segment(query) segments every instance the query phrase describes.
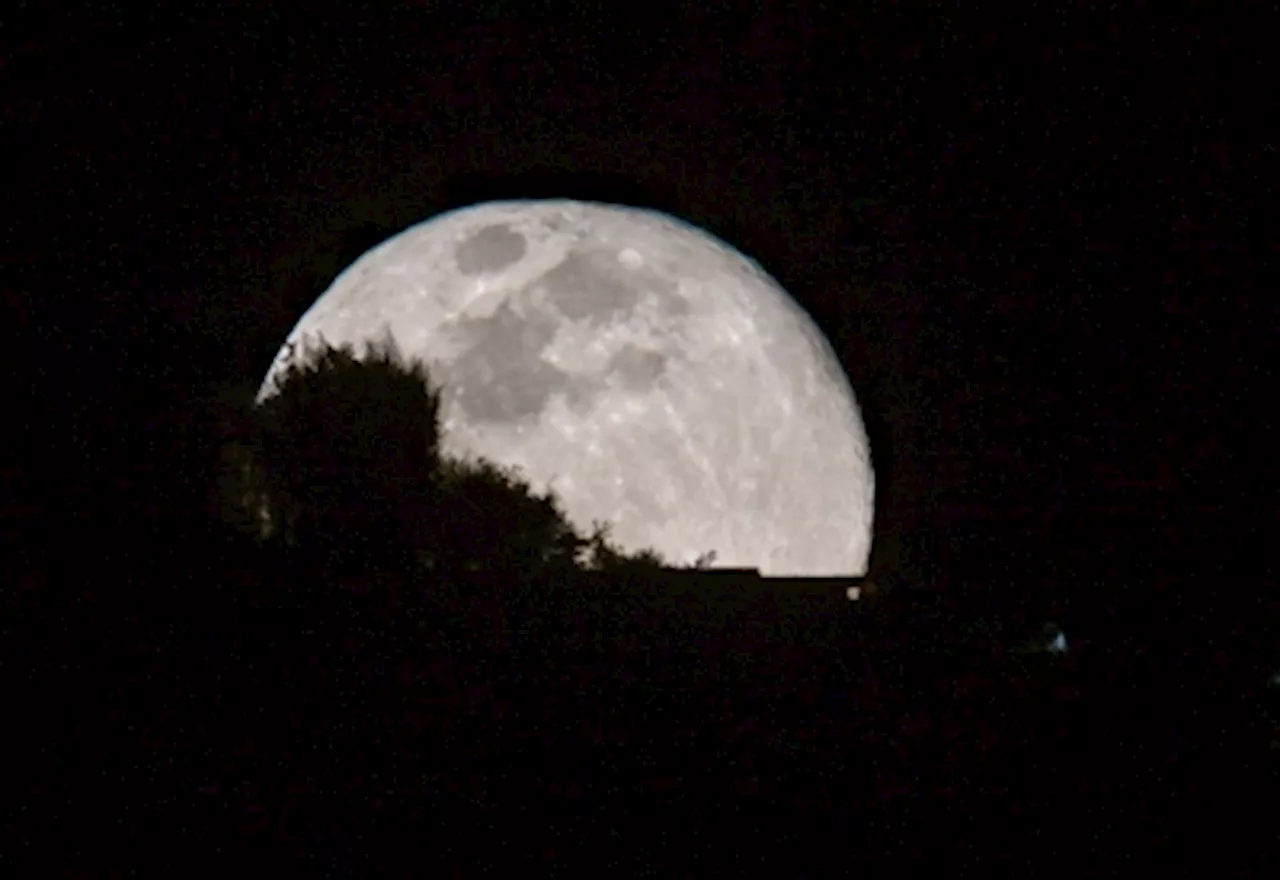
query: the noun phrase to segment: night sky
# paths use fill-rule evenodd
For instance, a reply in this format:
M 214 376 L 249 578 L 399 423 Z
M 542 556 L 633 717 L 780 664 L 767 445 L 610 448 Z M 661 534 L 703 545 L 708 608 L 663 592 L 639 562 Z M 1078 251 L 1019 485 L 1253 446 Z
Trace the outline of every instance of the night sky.
M 19 365 L 5 379 L 30 431 L 17 431 L 19 464 L 5 469 L 33 523 L 76 517 L 76 499 L 112 473 L 125 499 L 147 455 L 150 426 L 187 417 L 211 387 L 257 384 L 290 327 L 340 270 L 386 236 L 443 211 L 490 198 L 571 197 L 657 208 L 707 229 L 758 261 L 806 307 L 842 357 L 867 421 L 879 477 L 874 571 L 916 587 L 938 587 L 1123 633 L 1150 617 L 1215 613 L 1216 633 L 1265 621 L 1273 576 L 1248 562 L 1275 523 L 1265 460 L 1248 452 L 1275 448 L 1265 383 L 1277 309 L 1264 275 L 1280 241 L 1272 206 L 1274 103 L 1268 4 L 1022 4 L 958 13 L 952 4 L 650 2 L 628 8 L 605 3 L 533 3 L 371 4 L 362 12 L 300 12 L 280 3 L 175 4 L 145 15 L 127 4 L 22 4 L 3 29 L 4 130 L 7 150 L 5 329 Z

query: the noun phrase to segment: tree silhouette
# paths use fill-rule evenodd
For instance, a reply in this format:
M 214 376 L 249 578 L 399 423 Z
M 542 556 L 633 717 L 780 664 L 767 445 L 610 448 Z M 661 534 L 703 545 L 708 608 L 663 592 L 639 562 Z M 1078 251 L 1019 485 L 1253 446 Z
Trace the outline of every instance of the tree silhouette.
M 481 459 L 444 457 L 440 448 L 440 392 L 419 362 L 406 362 L 391 339 L 368 344 L 363 359 L 349 346 L 305 345 L 293 350 L 274 393 L 260 402 L 246 418 L 249 428 L 233 432 L 223 451 L 221 494 L 229 523 L 306 561 L 336 569 L 373 569 L 419 564 L 431 570 L 461 574 L 481 569 L 504 574 L 563 571 L 575 568 L 603 571 L 656 570 L 666 565 L 653 549 L 629 555 L 611 543 L 606 525 L 586 537 L 575 531 L 552 493 L 536 494 L 518 471 Z
M 562 570 L 576 566 L 587 542 L 571 526 L 553 495 L 535 493 L 515 468 L 505 468 L 483 459 L 443 459 L 439 466 L 438 499 L 442 516 L 435 522 L 441 533 L 435 536 L 442 551 L 460 568 L 486 567 L 501 571 Z
M 263 538 L 300 550 L 302 554 L 331 565 L 353 564 L 359 566 L 412 552 L 427 533 L 427 519 L 432 515 L 439 472 L 439 395 L 419 363 L 406 363 L 391 340 L 367 344 L 364 358 L 358 358 L 350 345 L 335 349 L 322 342 L 314 351 L 295 351 L 274 394 L 255 407 L 248 441 L 228 450 L 227 465 L 238 472 L 242 512 Z

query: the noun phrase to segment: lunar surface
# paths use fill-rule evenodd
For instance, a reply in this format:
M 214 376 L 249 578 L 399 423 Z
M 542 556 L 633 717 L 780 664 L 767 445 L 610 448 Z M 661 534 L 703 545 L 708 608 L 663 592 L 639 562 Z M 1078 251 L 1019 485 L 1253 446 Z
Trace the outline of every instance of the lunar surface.
M 704 231 L 656 212 L 595 203 L 560 200 L 492 202 L 457 210 L 409 228 L 366 253 L 348 268 L 298 321 L 266 377 L 258 399 L 271 395 L 291 344 L 351 345 L 362 354 L 366 342 L 390 335 L 404 355 L 423 362 L 441 391 L 442 450 L 453 456 L 481 457 L 520 469 L 535 491 L 554 491 L 572 522 L 585 532 L 597 521 L 611 523 L 613 540 L 630 551 L 651 547 L 672 564 L 687 564 L 711 550 L 718 566 L 757 568 L 765 575 L 863 575 L 868 567 L 872 530 L 874 481 L 866 435 L 850 385 L 829 344 L 805 311 L 756 263 Z

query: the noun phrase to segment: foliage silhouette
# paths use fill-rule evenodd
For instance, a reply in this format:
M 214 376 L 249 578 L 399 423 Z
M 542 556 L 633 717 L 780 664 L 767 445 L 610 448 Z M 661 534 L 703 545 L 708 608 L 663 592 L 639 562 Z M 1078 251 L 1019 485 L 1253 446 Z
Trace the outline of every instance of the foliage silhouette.
M 440 392 L 419 362 L 407 362 L 390 339 L 367 345 L 363 359 L 349 345 L 335 348 L 322 341 L 294 348 L 273 393 L 265 397 L 246 418 L 250 428 L 236 433 L 224 448 L 220 495 L 226 502 L 225 520 L 237 528 L 254 532 L 264 543 L 288 549 L 295 557 L 336 570 L 372 570 L 418 565 L 430 570 L 460 573 L 482 569 L 507 574 L 567 570 L 659 570 L 666 564 L 653 549 L 629 555 L 610 542 L 607 525 L 584 537 L 575 530 L 552 493 L 537 494 L 517 471 L 482 459 L 445 457 L 440 448 Z
M 481 565 L 500 571 L 564 570 L 581 564 L 591 545 L 573 529 L 553 494 L 537 494 L 516 469 L 503 467 L 483 459 L 442 459 L 439 464 L 438 497 L 442 513 L 439 523 L 443 533 L 437 536 L 441 553 L 448 553 L 456 566 L 475 568 Z
M 293 352 L 276 393 L 263 400 L 254 411 L 248 447 L 231 456 L 244 481 L 241 498 L 258 517 L 261 536 L 300 550 L 306 556 L 329 565 L 362 567 L 409 553 L 426 530 L 437 476 L 439 396 L 419 364 L 406 364 L 390 339 L 380 344 L 368 343 L 363 360 L 348 346 L 336 349 L 322 343 L 315 351 Z
M 584 552 L 580 558 L 587 570 L 611 573 L 636 573 L 653 572 L 670 567 L 656 551 L 650 548 L 642 549 L 631 554 L 621 553 L 611 539 L 612 526 L 607 523 L 595 522 L 592 530 L 585 540 Z M 704 568 L 704 560 L 712 558 L 715 554 L 704 554 L 694 566 Z

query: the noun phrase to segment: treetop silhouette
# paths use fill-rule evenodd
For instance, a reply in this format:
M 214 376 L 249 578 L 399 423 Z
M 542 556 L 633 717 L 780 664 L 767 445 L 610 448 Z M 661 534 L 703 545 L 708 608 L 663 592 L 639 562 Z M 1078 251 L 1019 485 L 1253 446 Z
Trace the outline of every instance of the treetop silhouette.
M 569 522 L 553 493 L 537 494 L 517 470 L 482 459 L 445 457 L 440 444 L 441 389 L 432 383 L 423 364 L 406 360 L 390 338 L 367 344 L 362 358 L 349 346 L 300 346 L 292 351 L 273 392 L 255 405 L 245 420 L 247 426 L 226 447 L 223 462 L 227 521 L 264 543 L 284 547 L 307 560 L 332 567 L 369 569 L 415 565 L 428 569 L 461 572 L 482 568 L 507 573 L 573 569 L 605 571 L 660 569 L 665 563 L 654 550 L 628 554 L 611 543 L 608 526 L 597 523 L 591 535 L 581 535 Z

